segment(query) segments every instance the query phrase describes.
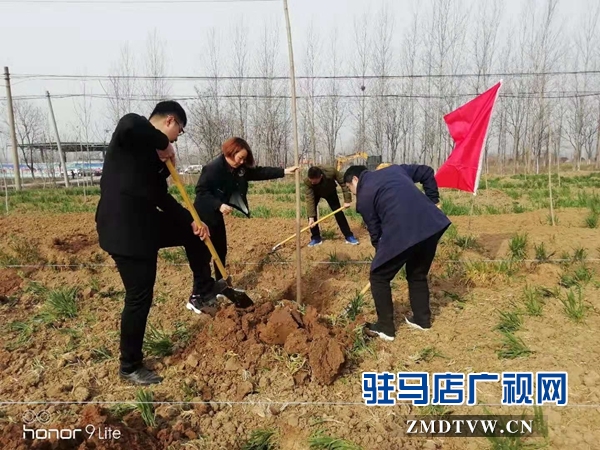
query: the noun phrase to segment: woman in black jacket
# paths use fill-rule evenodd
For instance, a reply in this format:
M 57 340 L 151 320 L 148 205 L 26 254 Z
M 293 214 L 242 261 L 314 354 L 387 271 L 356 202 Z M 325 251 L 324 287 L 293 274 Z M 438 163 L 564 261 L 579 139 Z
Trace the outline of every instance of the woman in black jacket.
M 247 200 L 248 182 L 275 179 L 293 174 L 299 168 L 295 166 L 284 169 L 275 167 L 255 167 L 254 157 L 249 145 L 243 138 L 233 137 L 224 142 L 222 146 L 222 154 L 203 167 L 202 171 L 195 189 L 196 195 L 194 205 L 202 221 L 209 227 L 211 239 L 224 266 L 227 252 L 226 228 L 223 216 L 231 213 L 235 208 L 250 218 L 250 213 Z M 215 263 L 215 280 L 221 279 L 222 275 Z

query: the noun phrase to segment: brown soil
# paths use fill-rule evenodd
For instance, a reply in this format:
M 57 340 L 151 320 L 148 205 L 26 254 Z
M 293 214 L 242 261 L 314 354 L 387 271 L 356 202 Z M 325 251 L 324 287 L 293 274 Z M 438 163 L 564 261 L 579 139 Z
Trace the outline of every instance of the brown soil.
M 479 439 L 428 439 L 405 436 L 402 417 L 420 410 L 407 405 L 371 408 L 362 405 L 360 376 L 363 371 L 487 372 L 557 370 L 569 370 L 569 403 L 588 407 L 544 408 L 550 428 L 549 449 L 594 448 L 600 436 L 600 388 L 600 376 L 596 367 L 600 357 L 598 264 L 587 263 L 594 277 L 582 290 L 588 308 L 584 323 L 570 322 L 559 299 L 548 297 L 541 317 L 523 316 L 524 326 L 516 333 L 533 352 L 529 357 L 510 360 L 497 358 L 502 336 L 495 330 L 499 313 L 516 305 L 523 309 L 522 292 L 526 285 L 556 289 L 561 276 L 579 265 L 522 264 L 514 277 L 484 272 L 448 261 L 455 258 L 455 248 L 442 243 L 431 271 L 433 327 L 427 334 L 409 330 L 403 323 L 403 314 L 409 311 L 406 282 L 399 276 L 393 283 L 398 338 L 392 343 L 373 341 L 372 352 L 352 353 L 356 327 L 375 317 L 371 296 L 366 295 L 364 313 L 351 323 L 342 324 L 338 317 L 352 298 L 368 281 L 368 264 L 322 265 L 332 259 L 364 260 L 373 254 L 368 234 L 357 222 L 350 222 L 361 243 L 357 248 L 345 245 L 334 221 L 323 228 L 336 230 L 336 237 L 313 249 L 302 249 L 302 309 L 295 302 L 295 247 L 293 241 L 271 255 L 270 248 L 294 232 L 294 220 L 228 218 L 229 266 L 235 285 L 246 289 L 257 305 L 244 312 L 224 304 L 213 316 L 192 314 L 184 308 L 192 283 L 188 266 L 171 266 L 161 259 L 149 323 L 173 336 L 173 355 L 165 357 L 147 356 L 147 363 L 165 377 L 163 384 L 151 387 L 155 401 L 184 403 L 156 404 L 157 427 L 147 427 L 136 410 L 120 417 L 111 402 L 133 402 L 137 388 L 118 380 L 118 338 L 123 286 L 111 260 L 98 248 L 93 214 L 23 215 L 0 217 L 0 250 L 7 250 L 8 236 L 20 236 L 33 243 L 45 261 L 70 264 L 97 263 L 98 267 L 30 269 L 29 273 L 0 268 L 0 311 L 4 323 L 25 322 L 33 324 L 29 335 L 14 328 L 3 328 L 5 345 L 0 350 L 0 400 L 83 401 L 107 402 L 99 405 L 5 405 L 0 408 L 0 449 L 238 449 L 253 429 L 277 428 L 282 449 L 308 449 L 307 439 L 316 429 L 353 441 L 366 449 L 383 450 L 433 448 L 454 450 L 487 448 L 487 441 Z M 458 259 L 506 258 L 509 238 L 516 232 L 529 233 L 529 258 L 534 258 L 533 246 L 543 241 L 554 259 L 581 246 L 589 258 L 599 258 L 600 233 L 580 226 L 587 211 L 571 209 L 558 212 L 561 221 L 555 228 L 545 224 L 546 211 L 520 214 L 452 218 L 460 235 L 474 234 L 479 247 L 459 254 Z M 121 430 L 122 438 L 112 441 L 86 440 L 59 443 L 29 442 L 22 437 L 22 419 L 26 409 L 49 410 L 54 424 L 71 429 L 90 424 Z M 52 289 L 64 286 L 80 286 L 77 317 L 61 320 L 47 327 L 32 320 L 42 311 L 44 299 L 24 290 L 34 280 Z M 478 398 L 484 403 L 499 404 L 500 387 L 482 383 Z M 488 407 L 492 413 L 521 414 L 520 407 Z M 483 413 L 481 408 L 457 407 L 452 414 Z M 435 349 L 435 356 L 421 357 L 426 349 Z M 186 328 L 189 340 L 176 332 Z

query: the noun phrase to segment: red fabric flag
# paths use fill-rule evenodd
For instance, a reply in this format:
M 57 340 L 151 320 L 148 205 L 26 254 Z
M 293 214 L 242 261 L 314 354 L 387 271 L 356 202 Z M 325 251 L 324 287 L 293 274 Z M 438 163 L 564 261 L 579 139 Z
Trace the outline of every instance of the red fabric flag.
M 455 147 L 447 160 L 438 170 L 435 176 L 438 186 L 457 189 L 470 192 L 475 195 L 479 182 L 481 170 L 483 151 L 493 109 L 502 80 L 487 91 L 455 110 L 444 116 L 444 120 L 455 143 Z

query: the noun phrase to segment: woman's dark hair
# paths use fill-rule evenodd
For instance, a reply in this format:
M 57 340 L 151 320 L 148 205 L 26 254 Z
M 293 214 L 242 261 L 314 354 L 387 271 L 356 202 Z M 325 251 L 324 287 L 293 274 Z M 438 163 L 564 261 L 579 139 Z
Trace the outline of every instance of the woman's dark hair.
M 254 166 L 255 162 L 252 151 L 248 143 L 244 139 L 237 137 L 233 137 L 228 139 L 223 143 L 222 147 L 222 151 L 225 157 L 233 159 L 236 154 L 243 150 L 247 150 L 247 157 L 245 163 L 246 166 L 250 167 Z

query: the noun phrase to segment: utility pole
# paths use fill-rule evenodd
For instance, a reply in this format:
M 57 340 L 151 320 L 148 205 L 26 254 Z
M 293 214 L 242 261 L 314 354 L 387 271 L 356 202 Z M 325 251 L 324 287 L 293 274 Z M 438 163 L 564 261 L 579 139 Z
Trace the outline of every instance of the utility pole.
M 53 109 L 50 94 L 48 90 L 46 93 L 48 101 L 51 117 L 56 137 L 57 146 L 60 160 L 63 171 L 65 187 L 69 187 L 70 185 L 69 179 L 66 166 L 66 160 L 63 153 L 61 143 L 57 126 Z
M 16 135 L 13 104 L 11 90 L 9 68 L 5 66 L 4 71 L 6 86 L 6 90 L 8 109 L 9 131 L 10 129 L 11 145 L 14 169 L 15 189 L 17 190 L 21 190 L 21 182 L 19 162 L 17 142 Z

